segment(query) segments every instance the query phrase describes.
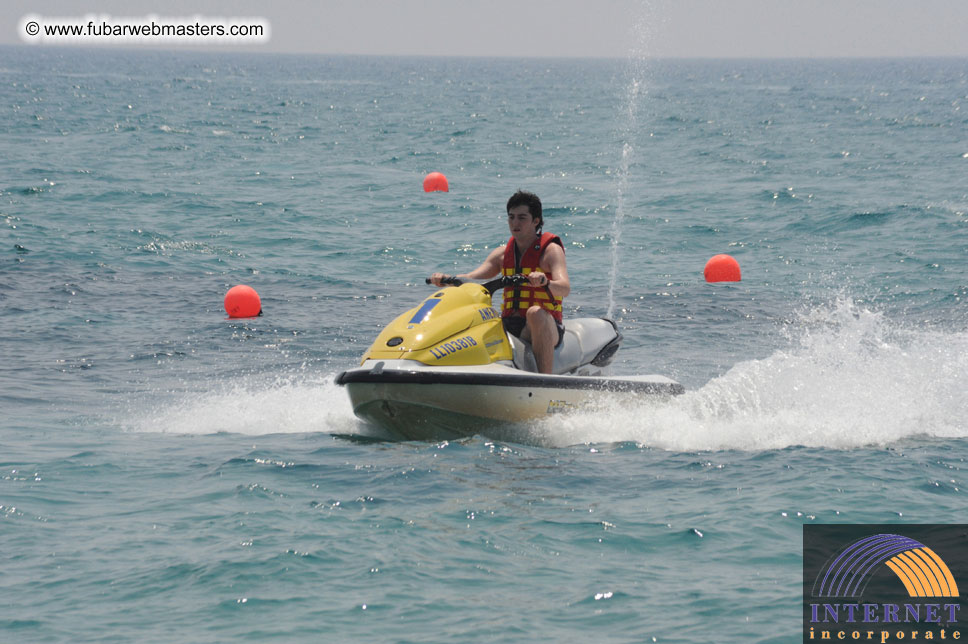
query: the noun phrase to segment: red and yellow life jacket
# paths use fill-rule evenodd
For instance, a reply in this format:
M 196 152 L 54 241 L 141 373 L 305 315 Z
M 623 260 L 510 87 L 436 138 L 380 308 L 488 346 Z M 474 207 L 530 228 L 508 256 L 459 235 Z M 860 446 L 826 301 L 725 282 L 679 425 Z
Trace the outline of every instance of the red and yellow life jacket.
M 503 298 L 502 317 L 525 316 L 527 311 L 531 306 L 538 305 L 547 309 L 558 322 L 562 322 L 562 298 L 553 295 L 549 287 L 518 286 L 505 288 Z M 520 273 L 526 275 L 535 270 L 539 270 L 540 258 L 549 244 L 556 243 L 563 248 L 563 244 L 558 236 L 546 232 L 541 235 L 526 251 L 520 259 L 520 264 L 516 265 L 515 241 L 512 236 L 505 249 L 502 266 L 502 275 L 509 275 Z M 554 278 L 550 273 L 545 273 L 550 282 Z

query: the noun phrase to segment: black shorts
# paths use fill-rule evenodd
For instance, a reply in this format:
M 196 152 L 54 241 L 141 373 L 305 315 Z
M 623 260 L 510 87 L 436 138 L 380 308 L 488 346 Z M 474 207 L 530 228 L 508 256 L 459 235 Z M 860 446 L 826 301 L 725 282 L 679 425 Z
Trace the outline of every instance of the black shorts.
M 521 334 L 526 326 L 526 317 L 522 316 L 509 316 L 502 319 L 505 330 L 516 337 L 520 338 Z M 559 338 L 554 348 L 556 348 L 561 345 L 564 335 L 564 328 L 562 322 L 555 320 Z

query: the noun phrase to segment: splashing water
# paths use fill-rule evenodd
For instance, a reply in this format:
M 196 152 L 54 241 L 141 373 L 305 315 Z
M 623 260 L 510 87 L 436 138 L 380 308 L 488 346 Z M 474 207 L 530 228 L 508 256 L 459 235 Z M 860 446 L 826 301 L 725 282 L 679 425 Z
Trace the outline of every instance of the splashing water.
M 139 405 L 139 411 L 123 425 L 132 431 L 203 435 L 224 432 L 251 435 L 263 435 L 279 433 L 361 433 L 360 423 L 356 421 L 345 392 L 335 384 L 333 375 L 324 377 L 299 375 L 288 375 L 267 381 L 251 376 L 223 383 L 212 391 L 186 394 L 175 400 L 150 405 L 147 412 Z
M 615 307 L 615 292 L 618 276 L 619 254 L 619 242 L 621 235 L 621 229 L 625 214 L 625 197 L 628 187 L 628 179 L 629 169 L 633 152 L 633 146 L 626 141 L 623 146 L 622 162 L 620 168 L 617 193 L 617 203 L 615 216 L 613 220 L 611 232 L 611 263 L 609 279 L 608 304 L 606 318 L 613 318 Z
M 968 401 L 961 388 L 968 374 L 968 333 L 919 328 L 909 329 L 888 322 L 880 313 L 858 308 L 851 300 L 841 300 L 831 306 L 814 309 L 802 316 L 790 347 L 763 359 L 742 362 L 701 388 L 667 402 L 605 403 L 600 409 L 550 421 L 537 429 L 543 443 L 556 446 L 608 442 L 636 442 L 647 446 L 677 451 L 735 449 L 756 451 L 801 446 L 845 449 L 888 444 L 913 436 L 968 437 Z
M 963 382 L 968 378 L 968 332 L 904 327 L 886 320 L 883 314 L 858 307 L 848 298 L 801 313 L 790 334 L 789 346 L 763 359 L 743 361 L 699 389 L 667 401 L 603 398 L 594 410 L 558 416 L 520 428 L 510 440 L 548 447 L 625 442 L 674 451 L 718 450 L 731 449 L 753 451 L 780 449 L 798 445 L 842 449 L 888 444 L 917 436 L 968 437 L 968 399 L 962 393 Z M 354 417 L 345 393 L 330 377 L 288 376 L 262 382 L 249 377 L 226 383 L 212 391 L 187 394 L 180 399 L 153 405 L 123 425 L 134 431 L 203 434 L 226 432 L 254 435 L 321 432 L 366 437 L 373 435 L 373 428 Z

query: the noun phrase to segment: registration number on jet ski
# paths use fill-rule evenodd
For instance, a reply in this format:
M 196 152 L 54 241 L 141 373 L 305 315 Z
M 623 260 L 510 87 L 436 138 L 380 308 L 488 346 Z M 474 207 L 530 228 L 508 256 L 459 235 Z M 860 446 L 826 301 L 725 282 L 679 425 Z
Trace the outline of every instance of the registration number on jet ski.
M 444 343 L 428 350 L 438 360 L 443 358 L 448 355 L 477 345 L 476 340 L 470 336 L 465 337 Z

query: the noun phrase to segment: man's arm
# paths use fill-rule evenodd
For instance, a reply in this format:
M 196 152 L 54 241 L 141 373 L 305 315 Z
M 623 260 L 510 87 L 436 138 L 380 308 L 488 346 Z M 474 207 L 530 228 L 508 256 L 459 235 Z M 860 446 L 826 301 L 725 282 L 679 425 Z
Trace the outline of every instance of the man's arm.
M 498 247 L 490 253 L 486 260 L 477 268 L 468 273 L 456 276 L 464 279 L 487 279 L 495 276 L 500 273 L 503 259 L 504 247 Z
M 555 277 L 552 281 L 546 283 L 555 297 L 564 298 L 570 293 L 570 281 L 568 276 L 564 251 L 558 244 L 548 244 L 541 258 L 541 268 Z M 534 272 L 529 275 L 529 280 L 532 285 L 540 286 L 541 277 L 536 276 Z
M 475 269 L 467 273 L 455 276 L 462 279 L 487 279 L 495 276 L 500 273 L 503 259 L 504 247 L 500 246 L 492 251 L 481 265 Z M 441 286 L 440 280 L 446 275 L 442 273 L 433 273 L 430 278 L 432 283 L 436 286 Z

